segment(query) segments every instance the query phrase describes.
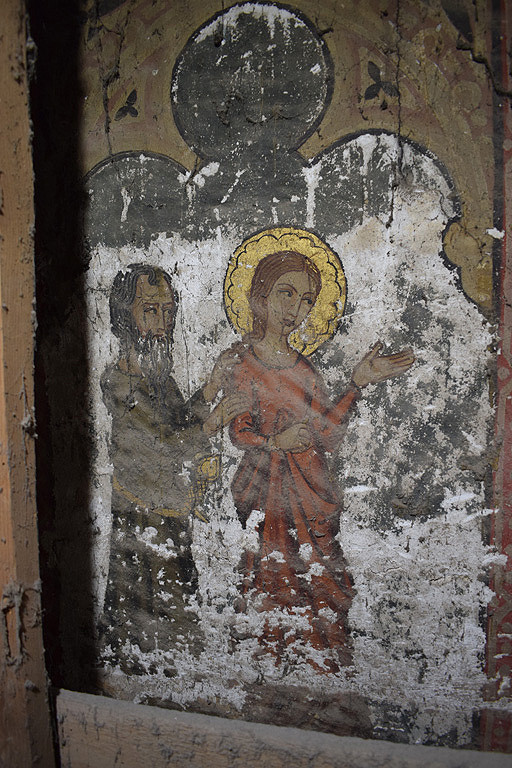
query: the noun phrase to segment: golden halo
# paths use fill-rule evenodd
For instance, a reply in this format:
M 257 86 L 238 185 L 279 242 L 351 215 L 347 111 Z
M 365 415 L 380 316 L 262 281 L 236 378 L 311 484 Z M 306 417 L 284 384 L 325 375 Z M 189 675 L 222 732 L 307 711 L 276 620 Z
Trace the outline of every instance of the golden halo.
M 310 231 L 294 228 L 273 228 L 259 233 L 250 237 L 241 244 L 230 259 L 224 285 L 224 302 L 227 316 L 234 329 L 243 335 L 251 332 L 253 319 L 249 303 L 249 293 L 255 269 L 260 260 L 266 256 L 279 251 L 292 250 L 302 254 L 313 262 L 319 270 L 322 281 L 322 287 L 313 308 L 301 326 L 290 334 L 289 342 L 292 347 L 303 355 L 309 355 L 334 334 L 344 311 L 346 300 L 346 281 L 342 265 L 337 255 L 321 240 Z

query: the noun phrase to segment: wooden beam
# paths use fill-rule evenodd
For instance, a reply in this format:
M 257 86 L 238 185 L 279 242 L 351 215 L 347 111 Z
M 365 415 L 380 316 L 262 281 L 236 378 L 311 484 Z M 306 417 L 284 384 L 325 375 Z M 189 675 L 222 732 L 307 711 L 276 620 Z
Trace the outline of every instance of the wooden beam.
M 280 768 L 287 766 L 299 768 L 423 768 L 511 768 L 510 756 L 434 747 L 415 746 L 337 736 L 309 731 L 172 711 L 84 694 L 61 691 L 57 697 L 57 711 L 62 768 L 109 768 L 113 766 L 165 768 L 177 767 L 198 768 Z
M 34 307 L 33 226 L 34 222 L 33 183 L 26 63 L 26 10 L 23 0 L 1 0 L 0 5 L 0 107 L 1 121 L 0 144 L 0 579 L 1 599 L 0 622 L 0 765 L 10 767 L 55 766 L 52 741 L 42 640 L 35 489 L 33 391 L 33 323 Z

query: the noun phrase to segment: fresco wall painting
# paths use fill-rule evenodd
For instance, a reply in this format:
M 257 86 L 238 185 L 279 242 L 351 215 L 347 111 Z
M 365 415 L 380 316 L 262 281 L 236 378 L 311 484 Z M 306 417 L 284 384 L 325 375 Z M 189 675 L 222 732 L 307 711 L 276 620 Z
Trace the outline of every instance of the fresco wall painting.
M 508 265 L 497 271 L 506 226 L 495 206 L 501 171 L 498 154 L 502 101 L 479 58 L 497 42 L 492 29 L 505 15 L 473 4 L 425 3 L 247 3 L 224 7 L 136 0 L 86 8 L 83 21 L 84 104 L 84 243 L 93 470 L 90 492 L 97 662 L 101 691 L 142 702 L 346 734 L 434 744 L 510 749 L 508 599 L 505 594 L 509 460 L 500 448 L 510 442 L 500 426 L 507 423 L 508 351 L 500 347 L 497 384 L 493 375 L 498 340 L 509 343 L 506 303 L 497 329 L 498 291 L 508 291 Z M 59 328 L 45 348 L 49 368 L 58 369 L 65 341 Z M 70 503 L 72 489 L 64 481 L 55 493 L 62 510 Z M 66 334 L 83 319 L 70 309 Z M 66 442 L 57 438 L 53 450 L 58 461 Z M 481 619 L 492 606 L 487 629 Z

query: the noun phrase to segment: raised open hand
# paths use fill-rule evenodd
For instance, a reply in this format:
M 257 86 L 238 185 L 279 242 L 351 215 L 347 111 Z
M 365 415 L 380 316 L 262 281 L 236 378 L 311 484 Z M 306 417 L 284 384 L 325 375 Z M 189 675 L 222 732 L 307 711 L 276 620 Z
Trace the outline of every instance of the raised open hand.
M 352 376 L 352 381 L 357 387 L 362 388 L 369 384 L 373 384 L 394 377 L 401 375 L 411 367 L 415 360 L 414 354 L 410 348 L 391 355 L 379 355 L 380 351 L 383 347 L 382 342 L 378 342 L 372 348 L 355 367 Z

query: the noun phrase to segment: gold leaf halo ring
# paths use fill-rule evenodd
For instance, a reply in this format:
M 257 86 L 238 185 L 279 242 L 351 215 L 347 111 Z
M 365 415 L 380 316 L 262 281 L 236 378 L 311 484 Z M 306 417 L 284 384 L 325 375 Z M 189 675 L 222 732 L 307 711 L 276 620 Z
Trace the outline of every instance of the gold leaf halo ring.
M 307 357 L 326 341 L 333 336 L 344 313 L 347 291 L 345 274 L 339 257 L 316 235 L 306 230 L 295 228 L 273 228 L 258 233 L 245 240 L 236 250 L 230 259 L 224 284 L 224 301 L 226 313 L 230 323 L 235 330 L 244 336 L 252 331 L 253 318 L 249 302 L 249 294 L 255 270 L 259 262 L 268 255 L 281 251 L 294 251 L 303 255 L 316 265 L 321 275 L 322 284 L 320 292 L 312 309 L 300 327 L 293 331 L 289 337 L 290 346 Z

